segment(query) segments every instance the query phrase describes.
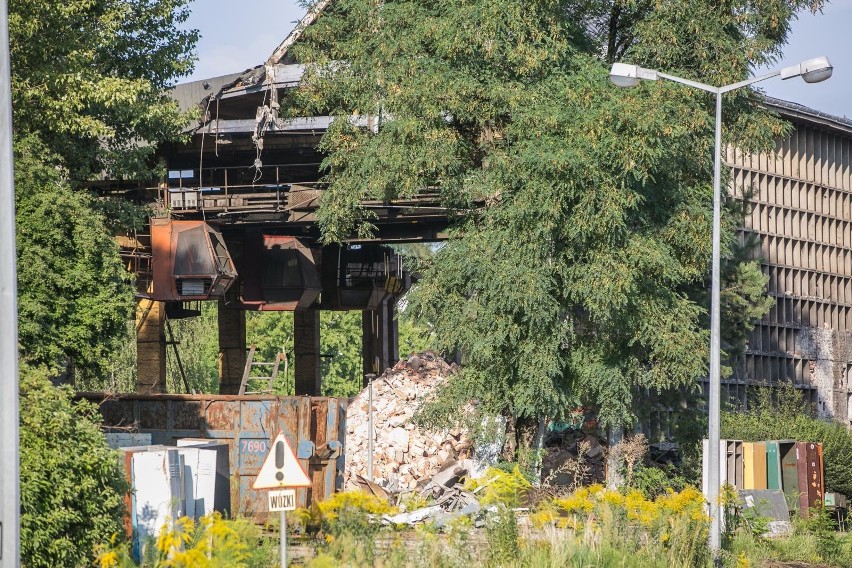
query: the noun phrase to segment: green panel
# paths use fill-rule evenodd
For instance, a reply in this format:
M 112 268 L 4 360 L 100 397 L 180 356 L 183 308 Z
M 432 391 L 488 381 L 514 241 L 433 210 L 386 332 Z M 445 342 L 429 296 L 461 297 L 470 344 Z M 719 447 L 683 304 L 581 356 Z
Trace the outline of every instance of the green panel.
M 779 443 L 776 441 L 767 441 L 766 446 L 767 472 L 767 488 L 771 490 L 782 490 L 782 485 L 781 464 L 779 450 Z

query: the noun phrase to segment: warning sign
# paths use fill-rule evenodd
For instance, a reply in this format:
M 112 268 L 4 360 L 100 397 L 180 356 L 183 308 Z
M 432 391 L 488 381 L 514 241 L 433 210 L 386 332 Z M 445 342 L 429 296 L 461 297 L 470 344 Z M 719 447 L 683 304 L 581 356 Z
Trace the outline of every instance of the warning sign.
M 278 489 L 288 487 L 311 487 L 310 480 L 302 468 L 283 434 L 279 433 L 274 440 L 271 448 L 253 485 L 253 489 L 257 490 L 264 489 Z
M 283 489 L 285 490 L 268 491 L 268 509 L 270 512 L 295 510 L 296 506 L 295 497 L 295 490 L 291 489 Z

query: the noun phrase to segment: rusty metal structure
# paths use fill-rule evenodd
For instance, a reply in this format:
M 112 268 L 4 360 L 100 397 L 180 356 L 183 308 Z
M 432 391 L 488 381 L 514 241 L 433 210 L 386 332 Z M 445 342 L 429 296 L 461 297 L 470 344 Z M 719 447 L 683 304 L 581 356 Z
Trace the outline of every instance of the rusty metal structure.
M 268 452 L 271 440 L 279 432 L 284 433 L 312 482 L 312 487 L 297 490 L 297 504 L 302 507 L 326 498 L 343 486 L 346 399 L 319 397 L 295 397 L 196 395 L 144 395 L 132 394 L 108 397 L 100 393 L 82 393 L 77 396 L 98 404 L 107 431 L 125 431 L 129 428 L 139 432 L 152 434 L 152 443 L 173 446 L 180 438 L 203 438 L 227 443 L 230 447 L 231 499 L 232 513 L 252 517 L 262 521 L 266 514 L 266 494 L 250 488 Z
M 320 182 L 318 142 L 332 118 L 320 116 L 285 119 L 278 117 L 278 100 L 299 83 L 304 69 L 287 51 L 322 8 L 321 1 L 263 65 L 242 73 L 179 85 L 172 94 L 184 108 L 199 107 L 202 115 L 185 143 L 164 145 L 157 150 L 168 174 L 154 187 L 124 187 L 128 196 L 154 205 L 157 212 L 147 231 L 120 239 L 127 267 L 137 275 L 139 304 L 137 309 L 138 393 L 104 401 L 101 409 L 110 428 L 133 426 L 154 436 L 155 443 L 170 443 L 181 436 L 226 439 L 231 445 L 233 500 L 241 513 L 265 511 L 250 488 L 250 478 L 257 472 L 269 441 L 279 431 L 284 431 L 315 482 L 312 489 L 298 493 L 300 505 L 330 494 L 339 484 L 343 463 L 345 401 L 321 398 L 319 310 L 361 310 L 363 374 L 382 372 L 398 360 L 395 301 L 411 286 L 411 278 L 388 243 L 440 241 L 449 220 L 436 195 L 426 190 L 406 200 L 365 202 L 377 230 L 375 240 L 353 238 L 342 245 L 323 245 L 315 216 L 324 188 Z M 741 242 L 757 239 L 754 257 L 760 259 L 777 305 L 756 326 L 743 357 L 731 362 L 734 373 L 722 382 L 729 399 L 745 403 L 752 388 L 790 382 L 807 393 L 822 414 L 852 424 L 849 378 L 852 361 L 852 121 L 829 116 L 805 107 L 767 98 L 765 103 L 794 126 L 773 152 L 751 156 L 729 147 L 724 158 L 731 171 L 730 196 L 749 201 L 750 213 L 740 231 Z M 192 316 L 187 300 L 218 302 L 220 396 L 161 395 L 165 382 L 167 319 Z M 305 397 L 231 396 L 238 394 L 247 363 L 245 311 L 294 311 L 296 394 Z M 667 430 L 664 412 L 656 414 L 649 431 Z M 375 116 L 359 118 L 364 128 L 375 128 Z
M 380 373 L 398 360 L 398 335 L 394 316 L 396 301 L 411 286 L 411 276 L 389 243 L 439 240 L 449 221 L 435 194 L 426 191 L 405 200 L 363 202 L 377 231 L 374 239 L 353 238 L 342 245 L 322 245 L 315 212 L 324 190 L 320 182 L 318 142 L 332 118 L 319 116 L 283 120 L 278 115 L 279 99 L 299 83 L 305 67 L 292 60 L 287 51 L 322 8 L 318 5 L 262 65 L 243 73 L 178 85 L 171 94 L 183 108 L 200 108 L 201 118 L 189 131 L 188 142 L 161 145 L 157 153 L 168 174 L 154 187 L 124 187 L 126 196 L 151 205 L 155 212 L 148 230 L 120 238 L 125 265 L 137 275 L 139 306 L 137 313 L 137 390 L 144 394 L 164 391 L 168 320 L 199 314 L 187 301 L 218 301 L 220 394 L 237 394 L 246 365 L 245 311 L 294 311 L 296 395 L 321 394 L 319 310 L 355 310 L 363 312 L 363 374 Z M 376 117 L 366 116 L 359 120 L 369 128 Z
M 140 285 L 139 352 L 140 390 L 156 392 L 161 388 L 165 365 L 164 335 L 160 332 L 166 313 L 181 313 L 176 272 L 169 297 L 153 293 L 156 268 L 150 249 L 156 223 L 205 223 L 224 244 L 237 272 L 230 290 L 214 289 L 206 299 L 219 299 L 221 392 L 233 393 L 245 364 L 244 310 L 295 310 L 299 358 L 297 353 L 297 394 L 317 394 L 317 309 L 360 310 L 364 313 L 364 372 L 380 372 L 397 358 L 393 313 L 395 301 L 410 285 L 410 278 L 386 243 L 440 240 L 448 218 L 435 195 L 426 192 L 405 201 L 364 203 L 376 216 L 377 240 L 354 240 L 342 246 L 321 246 L 315 215 L 323 190 L 318 169 L 321 157 L 315 148 L 331 117 L 278 118 L 277 99 L 298 84 L 304 69 L 286 53 L 315 15 L 312 11 L 266 63 L 247 72 L 177 86 L 173 95 L 186 108 L 197 104 L 204 111 L 187 144 L 162 146 L 160 154 L 170 173 L 159 185 L 145 190 L 164 218 L 153 222 L 151 236 L 133 235 L 123 241 L 128 266 L 138 274 Z M 802 106 L 767 98 L 765 103 L 794 125 L 790 135 L 779 141 L 775 152 L 749 156 L 729 147 L 724 160 L 732 170 L 731 196 L 750 200 L 751 212 L 740 232 L 743 242 L 751 234 L 761 242 L 754 252 L 770 278 L 770 291 L 778 305 L 757 325 L 743 357 L 733 363 L 734 373 L 724 384 L 731 399 L 745 401 L 749 387 L 789 381 L 806 392 L 824 415 L 851 421 L 847 375 L 852 367 L 852 287 L 849 148 L 852 123 Z M 363 116 L 364 127 L 371 127 L 374 117 Z

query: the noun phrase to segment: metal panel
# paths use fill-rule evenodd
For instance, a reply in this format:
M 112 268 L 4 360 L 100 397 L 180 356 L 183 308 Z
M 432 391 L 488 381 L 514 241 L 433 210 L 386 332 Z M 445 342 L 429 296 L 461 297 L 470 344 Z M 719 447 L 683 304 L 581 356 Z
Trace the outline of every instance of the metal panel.
M 314 501 L 325 499 L 342 487 L 345 434 L 345 414 L 347 399 L 319 397 L 291 397 L 212 395 L 105 395 L 101 393 L 82 393 L 78 396 L 100 404 L 105 427 L 150 434 L 153 443 L 173 445 L 181 438 L 212 440 L 228 444 L 230 453 L 231 503 L 234 513 L 264 520 L 267 515 L 266 492 L 253 492 L 251 486 L 269 449 L 270 442 L 279 432 L 283 432 L 292 448 L 312 448 L 314 453 L 300 455 L 300 461 L 312 482 L 311 488 L 297 489 L 297 504 L 309 507 Z
M 822 444 L 810 443 L 806 443 L 806 467 L 807 471 L 806 488 L 809 507 L 820 507 L 824 502 L 823 468 L 822 457 Z
M 778 441 L 767 441 L 766 446 L 767 478 L 767 489 L 774 490 L 782 490 L 781 466 Z
M 808 479 L 809 475 L 808 468 L 808 452 L 807 448 L 809 444 L 804 442 L 796 442 L 797 473 L 798 487 L 798 503 L 800 516 L 804 517 L 808 515 L 809 510 L 812 505 L 809 497 L 808 484 Z
M 798 479 L 798 453 L 795 440 L 778 440 L 779 453 L 779 457 L 781 464 L 781 476 L 782 488 L 787 496 L 788 504 L 791 509 L 797 509 L 799 480 Z
M 743 442 L 743 458 L 744 468 L 743 489 L 757 489 L 756 475 L 755 470 L 755 444 L 751 442 Z

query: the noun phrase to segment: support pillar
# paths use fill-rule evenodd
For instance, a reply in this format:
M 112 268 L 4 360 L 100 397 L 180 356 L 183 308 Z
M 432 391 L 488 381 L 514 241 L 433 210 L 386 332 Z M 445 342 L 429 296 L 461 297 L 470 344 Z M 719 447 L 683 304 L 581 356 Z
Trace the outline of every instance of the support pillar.
M 389 297 L 383 301 L 376 310 L 363 310 L 362 315 L 362 349 L 363 371 L 364 375 L 372 373 L 378 375 L 396 363 L 399 359 L 398 322 L 395 317 L 395 298 Z
M 299 310 L 294 312 L 295 395 L 317 396 L 321 395 L 320 346 L 320 310 Z
M 246 315 L 244 310 L 228 309 L 225 300 L 218 300 L 218 330 L 219 352 L 218 360 L 219 382 L 219 394 L 238 394 L 246 362 Z
M 165 325 L 165 303 L 143 298 L 137 301 L 136 312 L 137 370 L 137 383 L 136 392 L 144 394 L 166 392 L 166 348 Z

